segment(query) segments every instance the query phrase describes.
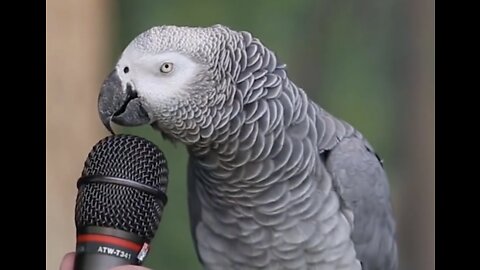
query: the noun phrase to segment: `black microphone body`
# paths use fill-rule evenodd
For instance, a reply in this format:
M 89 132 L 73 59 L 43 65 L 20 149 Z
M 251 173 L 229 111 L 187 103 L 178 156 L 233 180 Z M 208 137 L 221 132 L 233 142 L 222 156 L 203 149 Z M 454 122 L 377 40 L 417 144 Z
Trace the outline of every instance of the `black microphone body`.
M 160 222 L 164 207 L 167 202 L 166 192 L 168 181 L 168 170 L 164 155 L 152 142 L 136 136 L 128 135 L 113 135 L 103 139 L 94 146 L 85 162 L 85 166 L 77 185 L 79 190 L 75 210 L 75 222 L 77 230 L 77 237 L 76 254 L 74 266 L 74 270 L 107 270 L 117 266 L 126 265 L 141 265 L 149 251 L 150 243 L 154 236 Z
M 148 245 L 144 245 L 143 239 L 134 234 L 119 230 L 103 227 L 92 227 L 84 227 L 79 233 L 79 237 L 77 241 L 77 251 L 74 269 L 110 269 L 116 266 L 127 265 L 139 265 L 143 259 L 137 255 L 143 256 L 141 252 L 144 247 L 148 248 Z

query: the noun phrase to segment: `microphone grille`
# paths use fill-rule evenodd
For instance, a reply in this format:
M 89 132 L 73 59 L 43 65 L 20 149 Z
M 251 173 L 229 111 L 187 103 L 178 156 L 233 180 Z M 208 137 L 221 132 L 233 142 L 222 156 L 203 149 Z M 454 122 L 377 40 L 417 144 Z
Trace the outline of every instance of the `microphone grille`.
M 90 226 L 109 227 L 133 233 L 150 243 L 159 225 L 164 206 L 159 199 L 148 193 L 128 186 L 109 183 L 98 183 L 94 182 L 81 185 L 77 196 L 75 219 L 77 229 L 83 227 Z M 88 156 L 81 176 L 103 176 L 120 178 L 137 182 L 162 191 L 166 194 L 168 179 L 168 169 L 166 160 L 162 151 L 153 143 L 143 138 L 132 135 L 112 135 L 101 140 L 94 146 Z

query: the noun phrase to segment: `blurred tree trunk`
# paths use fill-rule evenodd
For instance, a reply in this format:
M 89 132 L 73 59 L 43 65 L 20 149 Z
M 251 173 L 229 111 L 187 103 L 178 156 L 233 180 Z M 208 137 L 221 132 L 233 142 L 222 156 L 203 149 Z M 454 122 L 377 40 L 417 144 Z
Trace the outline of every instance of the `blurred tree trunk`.
M 404 197 L 400 198 L 402 205 L 403 226 L 402 237 L 405 241 L 405 256 L 410 265 L 401 269 L 435 270 L 435 133 L 434 112 L 435 108 L 434 97 L 434 0 L 408 0 L 406 8 L 406 24 L 407 42 L 406 69 L 407 79 L 405 83 L 406 106 L 403 110 L 405 115 L 403 126 L 404 130 L 406 151 L 405 156 L 404 175 L 405 183 Z
M 107 43 L 109 39 L 111 6 L 109 1 L 98 1 L 94 0 L 78 1 L 50 0 L 47 3 L 47 137 L 47 237 L 46 245 L 47 253 L 47 269 L 58 269 L 60 260 L 65 253 L 75 249 L 74 209 L 76 196 L 76 182 L 83 168 L 83 163 L 92 147 L 104 134 L 96 109 L 97 95 L 103 79 L 107 71 L 106 63 L 110 59 L 107 50 Z

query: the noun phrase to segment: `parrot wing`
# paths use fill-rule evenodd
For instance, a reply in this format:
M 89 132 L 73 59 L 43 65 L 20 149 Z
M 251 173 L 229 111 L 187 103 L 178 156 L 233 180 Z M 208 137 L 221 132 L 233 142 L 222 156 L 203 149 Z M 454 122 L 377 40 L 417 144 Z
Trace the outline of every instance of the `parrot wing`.
M 357 134 L 356 136 L 344 138 L 330 151 L 324 152 L 327 169 L 332 177 L 334 187 L 341 199 L 344 208 L 353 211 L 354 229 L 351 237 L 357 253 L 357 257 L 361 262 L 364 270 L 392 270 L 397 268 L 398 261 L 395 237 L 395 226 L 390 201 L 388 180 L 381 161 L 366 140 Z

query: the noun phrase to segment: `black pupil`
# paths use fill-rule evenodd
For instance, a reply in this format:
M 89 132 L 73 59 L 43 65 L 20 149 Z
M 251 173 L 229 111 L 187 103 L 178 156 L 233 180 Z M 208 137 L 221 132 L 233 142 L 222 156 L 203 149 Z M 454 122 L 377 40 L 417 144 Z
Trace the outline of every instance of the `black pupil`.
M 126 67 L 123 69 L 124 73 L 128 73 L 129 71 L 129 69 L 130 68 Z
M 169 67 L 168 63 L 167 65 L 166 63 L 164 66 L 165 69 L 168 69 Z

